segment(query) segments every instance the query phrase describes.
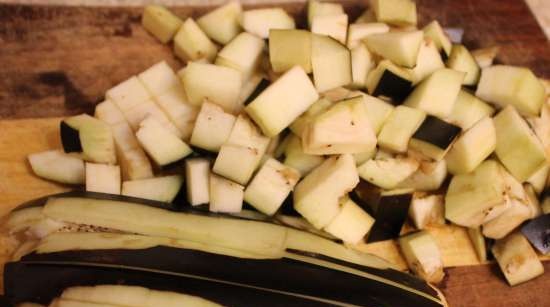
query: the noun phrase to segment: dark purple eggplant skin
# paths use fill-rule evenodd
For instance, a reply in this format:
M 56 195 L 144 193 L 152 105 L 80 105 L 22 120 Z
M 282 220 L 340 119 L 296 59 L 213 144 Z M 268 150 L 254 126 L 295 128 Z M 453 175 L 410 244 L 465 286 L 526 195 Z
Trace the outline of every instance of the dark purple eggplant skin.
M 383 73 L 373 93 L 373 96 L 382 96 L 391 98 L 392 104 L 396 105 L 400 105 L 407 97 L 413 90 L 412 83 L 410 80 L 404 79 L 390 71 L 386 69 Z
M 542 254 L 546 254 L 550 253 L 550 214 L 546 214 L 538 217 L 528 222 L 522 226 L 521 231 L 536 249 L 540 251 Z
M 406 307 L 421 306 L 428 307 L 441 305 L 417 294 L 405 293 L 391 286 L 355 275 L 291 259 L 271 259 L 265 260 L 245 259 L 190 250 L 159 246 L 141 250 L 118 250 L 70 251 L 45 254 L 30 254 L 21 259 L 20 263 L 37 264 L 57 264 L 64 268 L 73 265 L 108 267 L 118 266 L 130 270 L 145 272 L 155 271 L 160 274 L 171 275 L 199 276 L 212 279 L 221 280 L 317 297 L 362 306 L 399 306 Z M 438 297 L 432 289 L 428 289 L 426 284 L 398 271 L 373 269 L 361 266 L 353 266 L 363 271 L 395 280 L 404 281 L 412 287 L 434 297 Z M 338 262 L 328 256 L 321 259 L 348 266 L 347 262 Z
M 461 132 L 461 128 L 455 125 L 446 122 L 434 116 L 428 115 L 416 132 L 414 133 L 413 138 L 419 140 L 429 143 L 443 150 L 445 150 L 451 145 L 454 140 Z
M 349 195 L 351 199 L 359 205 L 363 209 L 371 215 L 375 215 L 379 205 L 382 191 L 380 188 L 362 179 L 361 178 L 358 184 L 352 191 Z
M 63 148 L 66 153 L 75 152 L 82 152 L 82 148 L 79 133 L 79 131 L 67 125 L 64 121 L 60 121 L 60 135 L 62 143 Z
M 369 243 L 381 241 L 398 238 L 402 228 L 407 218 L 410 205 L 412 198 L 412 193 L 408 193 L 404 194 L 385 196 L 381 196 L 377 210 L 375 213 L 375 222 L 368 236 L 367 241 Z
M 371 215 L 375 218 L 375 222 L 367 238 L 368 243 L 398 238 L 402 227 L 407 218 L 410 204 L 412 200 L 412 193 L 383 196 L 381 188 L 361 179 L 359 183 L 349 195 L 351 199 Z
M 6 264 L 5 273 L 5 288 L 7 305 L 0 306 L 14 306 L 23 302 L 32 302 L 44 304 L 49 304 L 52 300 L 60 295 L 64 289 L 75 286 L 89 286 L 110 284 L 121 285 L 140 286 L 155 290 L 175 292 L 198 296 L 225 306 L 238 307 L 260 306 L 273 307 L 285 306 L 294 307 L 326 307 L 335 305 L 287 295 L 260 290 L 181 276 L 123 269 L 87 266 L 69 265 L 32 264 L 14 262 Z

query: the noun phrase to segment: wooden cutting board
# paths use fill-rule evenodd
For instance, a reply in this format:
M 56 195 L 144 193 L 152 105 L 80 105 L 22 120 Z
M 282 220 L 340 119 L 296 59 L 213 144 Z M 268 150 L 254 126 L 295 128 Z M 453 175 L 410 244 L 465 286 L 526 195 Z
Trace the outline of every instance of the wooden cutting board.
M 94 105 L 102 100 L 105 91 L 117 83 L 161 60 L 165 60 L 176 70 L 184 65 L 173 56 L 170 47 L 160 44 L 140 27 L 141 7 L 74 7 L 7 5 L 0 5 L 0 179 L 0 216 L 21 202 L 70 188 L 41 180 L 33 176 L 25 159 L 26 154 L 60 147 L 56 132 L 59 121 L 57 117 L 93 111 Z M 499 62 L 531 67 L 539 77 L 550 78 L 550 44 L 522 0 L 465 0 L 459 1 L 417 0 L 421 26 L 436 17 L 445 27 L 464 27 L 466 46 L 475 47 L 499 45 L 502 51 L 497 58 Z M 493 306 L 548 306 L 550 302 L 550 273 L 528 283 L 512 288 L 508 287 L 496 264 L 485 265 L 452 267 L 447 269 L 447 276 L 440 286 L 452 307 Z M 477 263 L 462 228 L 446 228 L 432 231 L 444 246 L 446 265 L 460 265 Z M 305 2 L 272 1 L 271 3 L 286 2 L 282 5 L 302 21 L 305 15 Z M 177 7 L 173 10 L 180 16 L 198 16 L 211 7 L 194 5 L 193 7 Z M 364 1 L 343 1 L 352 18 L 358 15 L 364 7 Z M 369 251 L 379 253 L 382 246 L 369 246 Z M 545 261 L 545 269 L 550 272 L 550 262 Z M 382 254 L 390 254 L 384 247 Z

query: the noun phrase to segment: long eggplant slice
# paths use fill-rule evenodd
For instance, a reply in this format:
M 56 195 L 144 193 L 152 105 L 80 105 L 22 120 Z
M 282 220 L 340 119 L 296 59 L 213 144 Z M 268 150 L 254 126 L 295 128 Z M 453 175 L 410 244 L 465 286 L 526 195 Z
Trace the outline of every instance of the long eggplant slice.
M 135 250 L 151 248 L 159 246 L 188 249 L 241 258 L 256 259 L 265 259 L 265 256 L 245 252 L 229 248 L 183 240 L 179 240 L 168 238 L 116 233 L 53 233 L 44 238 L 39 242 L 34 244 L 31 250 L 24 254 L 29 254 L 34 251 L 39 254 L 50 253 L 72 250 L 97 250 L 118 249 Z
M 169 276 L 178 276 L 240 286 L 249 288 L 262 289 L 278 293 L 287 293 L 304 297 L 316 297 L 322 301 L 331 302 L 337 306 L 441 306 L 442 304 L 435 291 L 425 284 L 415 280 L 412 276 L 393 270 L 384 270 L 355 266 L 326 257 L 309 256 L 291 251 L 289 253 L 297 255 L 295 259 L 243 259 L 191 250 L 166 247 L 156 247 L 142 250 L 104 250 L 86 251 L 82 250 L 43 254 L 33 254 L 23 257 L 20 263 L 31 264 L 56 265 L 64 266 L 59 272 L 64 272 L 66 267 L 77 266 L 125 269 L 130 271 L 153 272 Z M 10 289 L 9 280 L 6 280 L 6 292 L 9 296 L 14 284 Z M 198 296 L 210 299 L 200 294 Z
M 129 202 L 93 199 L 78 197 L 65 197 L 61 198 L 50 198 L 44 207 L 43 212 L 47 217 L 58 220 L 73 223 L 91 225 L 119 230 L 125 232 L 177 239 L 181 239 L 220 246 L 258 254 L 266 256 L 280 257 L 285 248 L 286 231 L 284 227 L 267 223 L 229 218 L 204 216 L 188 213 L 172 212 L 165 210 Z
M 37 264 L 30 264 L 19 262 L 6 264 L 5 273 L 5 292 L 9 302 L 16 305 L 20 303 L 29 301 L 47 304 L 54 298 L 59 296 L 64 289 L 75 286 L 92 286 L 100 284 L 117 284 L 146 287 L 157 290 L 178 292 L 196 296 L 227 306 L 236 307 L 262 306 L 271 307 L 287 306 L 292 307 L 305 307 L 354 306 L 352 305 L 338 305 L 334 303 L 307 297 L 287 295 L 279 292 L 260 289 L 253 287 L 244 287 L 230 283 L 220 282 L 213 282 L 204 278 L 175 274 L 165 274 L 157 272 L 146 272 L 124 268 L 110 267 Z
M 550 254 L 550 214 L 546 214 L 532 220 L 526 224 L 521 228 L 521 231 L 525 237 L 529 240 L 531 244 L 543 254 Z
M 64 290 L 59 300 L 68 300 L 93 303 L 98 304 L 107 304 L 115 306 L 142 307 L 155 307 L 159 306 L 168 307 L 177 307 L 181 306 L 192 307 L 222 307 L 222 306 L 196 296 L 192 296 L 181 293 L 166 291 L 151 290 L 143 287 L 116 285 L 100 285 L 91 287 L 72 287 Z
M 91 219 L 87 217 L 90 212 L 97 213 L 93 210 L 72 212 L 73 208 L 69 205 L 68 210 L 77 216 L 71 223 L 59 218 L 66 225 L 61 229 L 56 229 L 34 236 L 28 237 L 27 240 L 34 240 L 43 238 L 50 233 L 58 231 L 67 232 L 90 232 L 101 233 L 138 234 L 155 237 L 157 245 L 174 246 L 173 242 L 181 242 L 175 247 L 183 247 L 202 250 L 207 247 L 206 251 L 214 252 L 227 250 L 229 254 L 244 258 L 281 258 L 284 248 L 288 248 L 321 254 L 346 261 L 371 267 L 386 268 L 393 268 L 392 264 L 369 254 L 355 252 L 341 244 L 335 242 L 329 237 L 323 237 L 318 233 L 311 234 L 299 231 L 300 228 L 311 233 L 311 229 L 305 229 L 294 224 L 276 220 L 269 220 L 269 217 L 259 218 L 259 213 L 254 215 L 240 213 L 236 216 L 224 214 L 215 214 L 204 211 L 208 209 L 197 207 L 187 207 L 177 208 L 186 212 L 185 217 L 195 220 L 205 220 L 210 221 L 209 225 L 215 225 L 215 229 L 208 230 L 204 224 L 200 226 L 201 231 L 198 235 L 192 225 L 187 225 L 188 234 L 184 234 L 186 238 L 174 238 L 174 233 L 158 222 L 165 235 L 160 235 L 157 228 L 151 228 L 149 224 L 128 225 L 125 215 L 113 215 L 116 221 L 121 222 L 114 228 L 102 227 L 104 220 L 96 224 L 97 216 L 93 215 Z M 127 208 L 134 208 L 143 213 L 143 210 L 152 209 L 155 213 L 163 212 L 164 216 L 182 216 L 177 213 L 166 210 L 159 210 L 155 207 L 167 207 L 165 203 L 100 193 L 72 192 L 72 193 L 52 195 L 52 199 L 70 199 L 77 199 L 81 202 L 88 203 L 94 203 L 98 201 L 104 205 L 111 204 L 118 210 L 117 203 L 125 203 Z M 258 250 L 256 246 L 248 246 L 247 241 L 249 236 L 246 235 L 248 222 L 252 222 L 259 227 L 276 227 L 285 234 L 285 245 L 279 248 L 275 247 L 269 250 Z M 229 220 L 233 227 L 241 228 L 236 234 L 232 231 L 224 231 L 222 236 L 233 237 L 232 247 L 223 246 L 210 235 L 205 236 L 209 231 L 219 235 L 221 229 L 230 230 L 219 222 Z M 36 246 L 31 245 L 20 250 L 16 259 L 32 250 Z M 60 246 L 77 248 L 72 241 L 62 242 Z M 55 220 L 44 215 L 43 223 Z M 47 248 L 58 249 L 59 243 L 54 241 L 54 245 Z M 14 211 L 11 215 L 22 213 L 27 210 Z M 258 234 L 255 238 L 261 242 L 262 238 Z M 277 222 L 288 227 L 272 224 Z M 45 242 L 51 243 L 53 241 L 45 238 Z M 83 246 L 77 249 L 92 249 Z M 103 218 L 112 216 L 107 213 Z M 170 211 L 177 209 L 168 207 Z M 153 209 L 143 205 L 150 205 Z M 136 199 L 139 203 L 133 203 Z

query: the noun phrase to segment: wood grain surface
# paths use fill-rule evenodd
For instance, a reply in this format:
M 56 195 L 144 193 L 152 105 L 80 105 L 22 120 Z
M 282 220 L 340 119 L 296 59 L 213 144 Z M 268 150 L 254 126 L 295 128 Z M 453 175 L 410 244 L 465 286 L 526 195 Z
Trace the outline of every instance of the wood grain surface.
M 80 7 L 12 5 L 0 4 L 0 120 L 0 216 L 20 202 L 70 188 L 38 179 L 32 175 L 25 158 L 28 153 L 60 147 L 56 132 L 59 119 L 55 117 L 92 111 L 95 104 L 101 101 L 106 90 L 119 82 L 161 60 L 166 60 L 175 70 L 184 64 L 174 57 L 170 47 L 159 43 L 140 27 L 141 7 Z M 417 0 L 421 26 L 436 17 L 444 26 L 465 28 L 465 44 L 473 48 L 497 45 L 502 46 L 498 62 L 531 67 L 539 77 L 550 78 L 550 44 L 523 1 L 515 0 Z M 495 306 L 550 306 L 550 273 L 512 289 L 508 286 L 495 264 L 474 266 L 446 268 L 447 276 L 440 286 L 452 307 Z M 454 233 L 437 233 L 440 245 L 445 244 L 446 265 L 474 264 L 470 247 L 464 241 L 464 234 L 458 230 Z M 197 16 L 208 10 L 208 5 L 190 7 L 175 7 L 174 11 L 181 16 Z M 344 1 L 350 16 L 357 16 L 364 7 L 364 1 Z M 303 21 L 305 3 L 283 4 L 287 10 Z M 378 253 L 384 246 L 370 246 L 365 249 Z M 550 271 L 550 262 L 545 261 L 545 270 Z M 451 251 L 453 244 L 460 250 Z

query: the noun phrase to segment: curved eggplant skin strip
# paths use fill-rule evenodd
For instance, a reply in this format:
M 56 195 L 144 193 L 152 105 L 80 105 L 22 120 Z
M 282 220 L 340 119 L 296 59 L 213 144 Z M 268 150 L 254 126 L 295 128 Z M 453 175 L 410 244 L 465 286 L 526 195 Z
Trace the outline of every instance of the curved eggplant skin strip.
M 134 250 L 141 250 L 161 246 L 183 249 L 188 249 L 240 258 L 257 259 L 267 259 L 260 256 L 204 244 L 199 244 L 187 241 L 128 234 L 100 233 L 55 233 L 46 237 L 39 242 L 34 250 L 39 254 L 47 254 L 67 251 L 86 250 L 90 251 L 97 250 L 111 250 L 115 249 Z M 335 266 L 348 268 L 371 275 L 375 278 L 379 276 L 389 279 L 388 284 L 399 280 L 399 286 L 409 287 L 435 297 L 437 293 L 425 282 L 408 274 L 394 270 L 368 267 L 364 265 L 325 256 L 306 246 L 303 250 L 295 250 L 289 249 L 285 254 L 285 258 L 295 259 L 295 255 L 309 258 L 307 262 L 322 261 L 324 266 L 331 268 Z M 317 239 L 311 234 L 291 230 L 289 234 L 296 232 L 305 234 L 304 238 L 311 242 L 313 247 L 317 245 L 325 250 L 329 250 L 329 255 L 334 254 L 345 260 L 345 255 L 341 255 L 341 251 L 348 251 L 353 255 L 355 251 L 344 249 L 336 243 L 323 239 Z M 332 248 L 326 248 L 327 244 L 332 245 Z M 290 243 L 288 248 L 293 248 Z
M 64 289 L 76 286 L 92 286 L 100 284 L 119 284 L 144 287 L 157 290 L 179 292 L 200 297 L 224 306 L 233 307 L 248 307 L 252 306 L 273 307 L 323 307 L 346 306 L 351 305 L 340 305 L 311 298 L 296 296 L 250 287 L 244 287 L 229 283 L 221 283 L 198 278 L 153 272 L 138 271 L 124 268 L 70 265 L 30 264 L 22 262 L 7 263 L 5 270 L 5 293 L 10 303 L 15 304 L 31 301 L 43 304 L 48 304 L 62 293 Z
M 159 306 L 166 307 L 221 307 L 223 306 L 198 297 L 176 292 L 151 290 L 143 287 L 118 285 L 99 285 L 91 287 L 73 287 L 64 290 L 60 298 L 63 300 L 70 300 L 129 307 L 155 307 Z
M 374 270 L 369 272 L 367 268 L 357 269 L 342 262 L 334 262 L 336 266 L 348 268 L 341 270 L 293 259 L 244 259 L 195 251 L 161 246 L 142 250 L 116 250 L 72 251 L 44 254 L 31 254 L 23 257 L 20 263 L 33 264 L 58 265 L 64 268 L 76 266 L 112 268 L 144 272 L 154 272 L 165 275 L 173 275 L 204 279 L 242 286 L 259 288 L 286 293 L 290 293 L 358 306 L 415 306 L 434 307 L 443 305 L 435 292 L 422 284 L 418 287 L 411 281 L 412 277 L 396 271 L 388 270 Z M 322 260 L 329 263 L 333 260 L 327 257 Z M 350 271 L 360 271 L 359 275 Z
M 56 299 L 48 306 L 51 307 L 126 307 L 124 306 L 117 305 L 98 303 L 86 302 L 73 300 L 61 299 Z

